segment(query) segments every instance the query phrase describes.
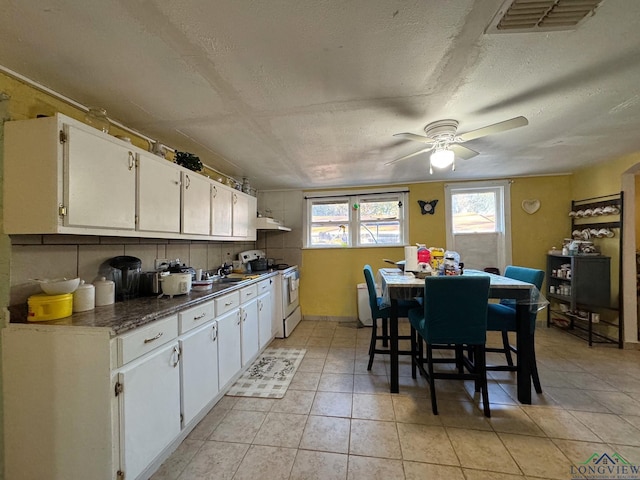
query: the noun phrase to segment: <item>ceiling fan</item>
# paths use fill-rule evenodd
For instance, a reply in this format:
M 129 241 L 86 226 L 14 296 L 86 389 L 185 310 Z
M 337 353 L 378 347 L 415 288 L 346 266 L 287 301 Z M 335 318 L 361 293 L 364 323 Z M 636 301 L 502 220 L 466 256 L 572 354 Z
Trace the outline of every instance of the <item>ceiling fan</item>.
M 428 124 L 424 129 L 426 136 L 422 136 L 409 133 L 398 133 L 393 136 L 404 138 L 427 144 L 426 148 L 385 163 L 386 166 L 430 151 L 434 151 L 430 156 L 430 173 L 433 174 L 433 167 L 444 168 L 452 165 L 455 171 L 455 156 L 464 159 L 470 159 L 480 153 L 461 145 L 461 143 L 508 130 L 528 125 L 528 121 L 524 116 L 520 116 L 464 133 L 460 135 L 456 135 L 459 122 L 452 119 L 441 120 Z

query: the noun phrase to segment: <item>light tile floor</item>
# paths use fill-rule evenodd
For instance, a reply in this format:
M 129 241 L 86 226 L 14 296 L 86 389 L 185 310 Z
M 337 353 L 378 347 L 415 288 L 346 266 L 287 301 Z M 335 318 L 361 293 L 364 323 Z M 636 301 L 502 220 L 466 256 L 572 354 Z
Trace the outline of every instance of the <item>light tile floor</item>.
M 536 349 L 543 394 L 533 393 L 533 405 L 520 405 L 515 398 L 515 374 L 508 372 L 490 372 L 491 419 L 485 418 L 471 382 L 440 381 L 436 384 L 440 414 L 433 416 L 425 379 L 411 380 L 409 358 L 400 357 L 400 394 L 388 393 L 389 356 L 377 355 L 371 372 L 366 371 L 370 328 L 358 328 L 358 322 L 303 321 L 288 340 L 274 340 L 273 346 L 304 347 L 308 350 L 283 400 L 224 396 L 158 471 L 151 480 L 252 479 L 368 479 L 458 479 L 463 480 L 572 479 L 578 466 L 593 454 L 618 453 L 631 463 L 640 466 L 640 351 L 619 350 L 613 346 L 599 345 L 589 348 L 586 343 L 559 330 L 540 326 L 536 332 Z M 490 363 L 503 362 L 503 356 L 490 354 Z M 489 344 L 500 345 L 499 337 L 490 335 Z M 400 333 L 406 333 L 409 327 L 403 323 Z

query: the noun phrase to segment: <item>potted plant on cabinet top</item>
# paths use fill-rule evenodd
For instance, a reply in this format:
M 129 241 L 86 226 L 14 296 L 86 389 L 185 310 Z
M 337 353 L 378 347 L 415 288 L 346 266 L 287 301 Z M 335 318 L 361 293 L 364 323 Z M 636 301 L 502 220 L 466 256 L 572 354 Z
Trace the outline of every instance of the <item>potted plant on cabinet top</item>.
M 191 153 L 185 152 L 175 151 L 175 163 L 186 168 L 196 172 L 202 171 L 203 165 L 199 157 Z

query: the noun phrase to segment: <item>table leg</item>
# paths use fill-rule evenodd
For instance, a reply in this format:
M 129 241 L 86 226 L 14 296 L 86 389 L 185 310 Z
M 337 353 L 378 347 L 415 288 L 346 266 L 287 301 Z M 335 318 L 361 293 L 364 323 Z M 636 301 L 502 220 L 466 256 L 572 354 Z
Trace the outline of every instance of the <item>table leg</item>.
M 396 299 L 391 299 L 390 314 L 389 322 L 390 332 L 390 393 L 399 393 L 399 387 L 398 344 L 398 305 Z
M 517 359 L 517 396 L 519 401 L 524 404 L 531 404 L 531 374 L 532 376 L 530 361 L 532 357 L 530 354 L 532 347 L 533 338 L 530 327 L 529 311 L 530 305 L 522 303 L 516 304 L 517 348 L 518 352 Z

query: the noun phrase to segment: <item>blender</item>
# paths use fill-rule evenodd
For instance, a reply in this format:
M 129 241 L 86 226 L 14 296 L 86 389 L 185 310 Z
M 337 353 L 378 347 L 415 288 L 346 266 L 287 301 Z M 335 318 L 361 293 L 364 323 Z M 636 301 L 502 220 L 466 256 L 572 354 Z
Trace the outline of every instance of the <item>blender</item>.
M 111 268 L 110 275 L 115 284 L 115 292 L 117 301 L 127 300 L 139 297 L 139 286 L 141 271 L 141 259 L 131 256 L 118 256 L 110 259 L 108 263 Z

